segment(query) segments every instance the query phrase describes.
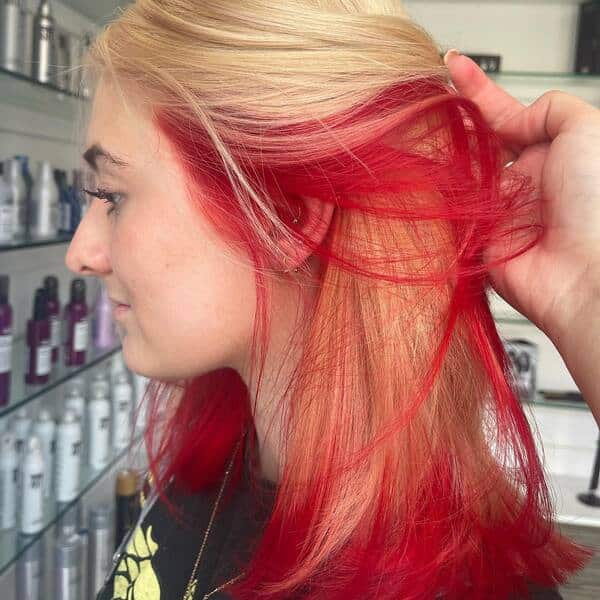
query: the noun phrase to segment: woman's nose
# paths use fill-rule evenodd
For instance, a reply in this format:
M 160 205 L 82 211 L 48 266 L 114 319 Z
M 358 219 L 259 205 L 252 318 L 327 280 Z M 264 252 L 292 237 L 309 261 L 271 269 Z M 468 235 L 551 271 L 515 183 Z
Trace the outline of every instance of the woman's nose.
M 68 269 L 80 276 L 103 276 L 109 274 L 111 270 L 110 257 L 110 224 L 106 216 L 106 212 L 103 208 L 102 201 L 93 201 L 89 207 L 76 230 L 68 248 L 65 259 L 65 263 Z

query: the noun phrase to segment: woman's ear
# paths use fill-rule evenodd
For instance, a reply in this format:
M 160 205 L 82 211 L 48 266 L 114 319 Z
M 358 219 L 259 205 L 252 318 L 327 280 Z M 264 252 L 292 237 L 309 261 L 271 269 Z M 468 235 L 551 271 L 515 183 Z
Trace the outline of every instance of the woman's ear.
M 334 204 L 312 198 L 301 196 L 298 202 L 298 211 L 294 216 L 299 222 L 290 221 L 289 225 L 292 230 L 298 233 L 299 237 L 308 242 L 304 243 L 298 241 L 292 245 L 285 239 L 279 241 L 281 249 L 288 258 L 286 269 L 291 270 L 298 266 L 308 259 L 312 253 L 311 247 L 316 247 L 320 245 L 329 231 L 335 208 Z

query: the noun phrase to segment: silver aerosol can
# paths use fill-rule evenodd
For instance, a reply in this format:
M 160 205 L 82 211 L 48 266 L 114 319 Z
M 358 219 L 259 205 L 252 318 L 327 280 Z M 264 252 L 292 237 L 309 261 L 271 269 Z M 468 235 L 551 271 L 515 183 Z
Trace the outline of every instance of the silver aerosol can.
M 67 532 L 58 536 L 54 543 L 54 593 L 53 598 L 57 600 L 80 600 L 82 596 L 81 593 L 81 572 L 80 563 L 82 559 L 81 554 L 82 546 L 80 536 L 74 532 Z
M 86 598 L 95 598 L 102 586 L 110 568 L 114 546 L 113 524 L 114 522 L 113 512 L 109 504 L 104 504 L 90 509 L 89 516 L 88 541 L 88 586 Z
M 34 0 L 22 0 L 21 13 L 21 35 L 22 39 L 23 65 L 23 73 L 31 78 L 32 68 L 33 38 L 34 21 L 35 15 Z
M 87 427 L 88 441 L 88 452 L 89 464 L 92 469 L 100 469 L 108 464 L 110 457 L 110 432 L 111 412 L 110 402 L 100 389 L 96 389 L 94 394 L 88 403 L 88 423 Z
M 21 504 L 19 512 L 19 531 L 26 535 L 32 535 L 40 531 L 43 526 L 43 495 L 44 461 L 40 439 L 32 434 L 27 441 L 26 451 L 23 459 L 21 475 Z
M 41 409 L 33 425 L 33 433 L 39 437 L 41 443 L 45 466 L 45 473 L 43 491 L 45 497 L 50 497 L 52 490 L 52 473 L 54 468 L 55 456 L 55 423 L 49 410 L 45 409 Z
M 113 434 L 112 439 L 114 449 L 119 450 L 125 449 L 129 444 L 131 436 L 131 417 L 133 401 L 132 387 L 127 374 L 122 372 L 117 375 L 112 397 Z
M 57 64 L 56 55 L 56 47 L 54 42 L 55 30 L 55 23 L 50 5 L 49 0 L 41 0 L 34 18 L 33 33 L 32 64 L 32 69 L 31 76 L 38 81 L 52 84 L 56 84 L 55 65 Z
M 43 591 L 44 555 L 44 539 L 42 538 L 37 540 L 31 545 L 27 549 L 19 558 L 17 562 L 16 573 L 16 600 L 42 600 L 44 597 Z
M 0 242 L 9 242 L 13 240 L 15 206 L 12 189 L 6 181 L 4 177 L 4 164 L 0 162 Z
M 53 168 L 50 162 L 46 160 L 38 161 L 37 176 L 34 182 L 31 195 L 31 236 L 34 238 L 45 238 L 57 236 L 59 223 L 59 191 L 54 179 Z
M 56 429 L 55 491 L 57 502 L 68 502 L 74 500 L 77 496 L 79 491 L 81 460 L 82 430 L 81 425 L 73 411 L 66 409 Z
M 5 431 L 0 436 L 0 529 L 9 529 L 16 526 L 18 486 L 18 455 L 16 449 L 16 439 L 14 433 L 9 431 Z
M 0 66 L 8 70 L 23 73 L 23 57 L 21 33 L 21 0 L 2 0 L 0 3 Z
M 3 170 L 4 179 L 11 189 L 13 198 L 14 221 L 13 222 L 13 237 L 22 237 L 26 235 L 27 219 L 27 192 L 26 183 L 22 175 L 21 162 L 15 158 L 9 158 L 4 161 Z

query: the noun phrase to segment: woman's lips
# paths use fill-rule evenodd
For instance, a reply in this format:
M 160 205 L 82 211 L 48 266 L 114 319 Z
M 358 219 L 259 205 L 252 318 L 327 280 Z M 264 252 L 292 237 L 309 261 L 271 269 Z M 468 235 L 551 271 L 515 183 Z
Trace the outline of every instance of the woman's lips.
M 130 307 L 129 305 L 123 304 L 117 304 L 113 306 L 113 316 L 115 319 L 121 317 L 129 311 Z

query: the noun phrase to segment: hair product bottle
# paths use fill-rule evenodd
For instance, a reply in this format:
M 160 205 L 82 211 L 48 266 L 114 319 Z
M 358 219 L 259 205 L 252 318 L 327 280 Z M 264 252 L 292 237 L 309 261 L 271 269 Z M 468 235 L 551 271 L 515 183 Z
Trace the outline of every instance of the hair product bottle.
M 82 433 L 81 425 L 72 411 L 68 409 L 64 411 L 63 416 L 56 429 L 55 489 L 57 502 L 69 502 L 75 499 L 79 491 L 81 459 Z
M 32 420 L 28 415 L 25 406 L 17 410 L 11 424 L 11 428 L 15 435 L 15 448 L 20 458 L 25 450 L 25 443 L 30 434 L 32 425 Z
M 0 66 L 5 69 L 16 72 L 23 73 L 22 41 L 20 35 L 20 2 L 3 0 L 0 4 Z
M 121 450 L 127 447 L 130 441 L 131 433 L 132 388 L 126 373 L 121 372 L 117 374 L 112 398 L 113 418 L 113 447 L 117 450 Z
M 99 389 L 105 397 L 109 398 L 111 394 L 110 395 L 111 387 L 110 382 L 106 374 L 102 371 L 98 371 L 93 375 L 92 380 L 89 387 L 90 395 L 94 395 Z
M 18 483 L 18 457 L 16 447 L 16 439 L 13 432 L 7 431 L 0 434 L 0 529 L 9 529 L 16 526 Z
M 90 508 L 89 516 L 88 543 L 88 572 L 87 593 L 86 598 L 95 598 L 101 588 L 110 568 L 114 546 L 112 537 L 113 512 L 109 504 L 105 504 Z
M 144 401 L 144 396 L 150 380 L 149 378 L 141 374 L 133 373 L 134 379 L 134 384 L 136 400 L 135 417 L 135 429 L 137 435 L 141 433 L 146 429 L 147 413 L 147 402 Z
M 67 175 L 66 171 L 59 169 L 54 169 L 53 172 L 55 182 L 59 191 L 59 218 L 58 231 L 60 234 L 69 233 L 71 230 L 71 205 L 69 195 L 67 180 Z
M 74 386 L 68 389 L 64 402 L 64 408 L 73 411 L 77 419 L 82 423 L 83 423 L 85 411 L 85 398 L 81 392 L 79 387 Z
M 62 533 L 55 541 L 54 548 L 54 594 L 53 598 L 63 600 L 80 600 L 81 596 L 81 570 L 80 565 L 82 558 L 82 546 L 80 536 L 75 532 L 70 531 Z
M 93 343 L 96 348 L 103 349 L 114 347 L 116 343 L 116 335 L 112 313 L 112 306 L 105 285 L 100 285 L 94 311 Z
M 101 389 L 97 389 L 88 403 L 88 425 L 89 463 L 92 469 L 100 469 L 108 464 L 110 456 L 110 402 L 103 393 Z
M 34 302 L 33 318 L 28 321 L 27 330 L 27 342 L 29 358 L 27 371 L 25 375 L 25 382 L 28 384 L 48 383 L 51 367 L 50 322 L 48 318 L 47 297 L 45 290 L 41 288 L 37 288 Z
M 116 482 L 116 500 L 115 523 L 115 532 L 114 549 L 117 548 L 127 533 L 135 524 L 138 518 L 140 510 L 140 503 L 138 489 L 139 474 L 133 469 L 122 469 L 117 473 Z
M 30 234 L 32 238 L 39 239 L 43 239 L 56 237 L 58 233 L 59 209 L 59 191 L 54 180 L 52 165 L 46 160 L 38 161 L 37 175 L 31 192 L 30 217 Z
M 60 308 L 60 302 L 58 296 L 58 277 L 51 275 L 45 277 L 44 282 L 44 286 L 47 296 L 48 316 L 50 323 L 50 333 L 51 359 L 53 364 L 58 362 L 61 331 Z
M 52 473 L 54 468 L 55 456 L 55 423 L 49 410 L 45 409 L 41 409 L 33 425 L 33 432 L 40 440 L 45 466 L 45 474 L 43 490 L 44 497 L 50 497 L 52 490 Z
M 64 312 L 65 338 L 64 346 L 65 350 L 65 366 L 83 365 L 85 362 L 89 331 L 88 324 L 88 308 L 86 302 L 86 285 L 83 279 L 77 278 L 72 280 L 71 287 L 70 301 L 66 306 Z
M 26 220 L 26 234 L 30 234 L 31 210 L 31 196 L 33 185 L 33 178 L 30 171 L 29 164 L 29 157 L 26 155 L 20 155 L 18 154 L 13 157 L 21 163 L 21 173 L 26 185 L 26 204 L 25 208 Z M 30 64 L 30 57 L 27 62 Z M 29 56 L 32 55 L 30 51 Z
M 17 579 L 16 584 L 17 600 L 43 600 L 44 596 L 43 593 L 44 553 L 43 538 L 37 540 L 21 555 L 17 561 L 16 574 Z
M 4 179 L 11 189 L 12 193 L 14 214 L 13 229 L 13 238 L 24 238 L 27 228 L 27 190 L 25 181 L 22 174 L 21 163 L 17 158 L 9 158 L 4 161 Z
M 40 440 L 37 436 L 33 435 L 28 438 L 22 466 L 21 483 L 21 504 L 19 512 L 19 531 L 26 535 L 32 535 L 40 531 L 43 526 L 43 494 L 44 462 Z
M 34 17 L 32 58 L 32 77 L 37 80 L 45 83 L 56 84 L 55 66 L 57 65 L 55 40 L 54 41 L 55 29 L 55 24 L 50 5 L 48 0 L 41 0 L 37 11 Z
M 13 195 L 11 188 L 4 178 L 4 166 L 2 162 L 0 162 L 0 243 L 7 243 L 12 241 L 14 228 L 14 212 L 15 214 Z
M 0 407 L 9 404 L 10 394 L 12 355 L 13 338 L 12 333 L 13 314 L 12 307 L 9 302 L 9 275 L 0 275 Z

